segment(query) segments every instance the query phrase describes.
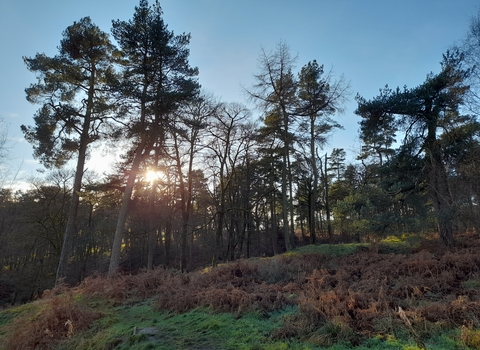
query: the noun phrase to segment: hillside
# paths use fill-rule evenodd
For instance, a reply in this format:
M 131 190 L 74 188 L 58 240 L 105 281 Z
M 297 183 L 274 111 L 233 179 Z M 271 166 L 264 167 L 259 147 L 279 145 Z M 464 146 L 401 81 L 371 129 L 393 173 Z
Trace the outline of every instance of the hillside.
M 247 349 L 315 349 L 326 347 L 333 349 L 355 348 L 360 349 L 480 349 L 480 241 L 476 235 L 458 236 L 456 248 L 445 248 L 436 238 L 392 240 L 373 245 L 327 245 L 309 246 L 271 258 L 240 260 L 216 268 L 182 274 L 176 271 L 159 268 L 152 271 L 109 279 L 93 275 L 74 288 L 62 287 L 46 292 L 42 298 L 31 303 L 2 310 L 0 317 L 0 349 Z

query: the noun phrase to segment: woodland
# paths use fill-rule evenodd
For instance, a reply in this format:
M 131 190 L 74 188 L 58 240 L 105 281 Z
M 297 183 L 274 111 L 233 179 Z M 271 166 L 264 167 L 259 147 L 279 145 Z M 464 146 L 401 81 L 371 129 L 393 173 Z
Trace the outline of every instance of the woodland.
M 258 273 L 258 268 L 246 264 L 245 259 L 256 257 L 273 257 L 303 246 L 344 243 L 377 243 L 389 237 L 419 237 L 429 234 L 438 235 L 437 252 L 460 247 L 477 246 L 480 229 L 480 172 L 479 75 L 477 66 L 480 55 L 480 18 L 474 17 L 463 40 L 448 49 L 420 86 L 396 88 L 385 86 L 373 99 L 356 94 L 361 151 L 354 161 L 348 161 L 345 149 L 324 150 L 324 145 L 340 125 L 335 118 L 352 96 L 347 78 L 334 74 L 315 60 L 298 69 L 287 43 L 280 41 L 272 51 L 260 50 L 254 85 L 244 89 L 262 117 L 254 119 L 253 112 L 239 102 L 223 102 L 202 90 L 198 79 L 199 69 L 188 64 L 190 34 L 174 34 L 163 21 L 161 4 L 140 0 L 131 20 L 112 20 L 111 34 L 103 31 L 86 16 L 65 29 L 55 57 L 40 53 L 22 59 L 38 81 L 25 89 L 27 101 L 39 106 L 31 124 L 22 126 L 23 135 L 33 145 L 34 155 L 48 170 L 43 178 L 32 182 L 32 189 L 15 191 L 6 187 L 0 188 L 0 305 L 4 306 L 31 301 L 55 286 L 78 285 L 84 281 L 96 281 L 93 276 L 115 279 L 119 295 L 122 287 L 118 276 L 131 276 L 149 270 L 155 278 L 169 280 L 179 291 L 191 272 L 209 266 L 220 275 L 225 262 L 236 262 L 240 272 Z M 101 144 L 121 154 L 121 161 L 105 177 L 85 169 L 85 161 Z M 186 311 L 195 308 L 172 297 L 156 301 L 171 310 Z M 282 295 L 282 306 L 290 304 L 286 295 L 297 292 L 293 284 L 290 290 L 268 290 L 267 294 Z M 316 263 L 306 257 L 299 268 L 315 270 Z M 291 329 L 283 333 L 299 331 L 298 321 L 292 319 Z M 4 147 L 7 134 L 3 133 L 1 159 L 7 158 Z M 311 277 L 309 289 L 320 288 Z M 357 317 L 356 330 L 366 330 Z M 323 314 L 335 317 L 334 306 Z M 276 309 L 265 300 L 266 311 Z M 211 290 L 207 288 L 198 294 L 205 297 Z M 316 274 L 329 274 L 319 268 Z

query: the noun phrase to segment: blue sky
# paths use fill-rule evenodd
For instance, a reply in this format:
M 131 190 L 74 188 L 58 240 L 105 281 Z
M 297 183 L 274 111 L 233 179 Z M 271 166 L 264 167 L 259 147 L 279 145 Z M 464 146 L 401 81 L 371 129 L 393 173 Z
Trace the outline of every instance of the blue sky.
M 325 150 L 335 147 L 345 148 L 351 160 L 359 148 L 357 133 L 359 119 L 354 114 L 356 92 L 367 98 L 375 96 L 383 85 L 413 87 L 423 82 L 429 72 L 438 72 L 442 55 L 453 43 L 462 39 L 468 28 L 469 20 L 480 11 L 480 2 L 471 0 L 234 0 L 163 0 L 164 20 L 175 33 L 192 33 L 190 63 L 200 69 L 199 79 L 203 87 L 225 101 L 248 103 L 242 87 L 250 88 L 254 82 L 253 75 L 258 72 L 257 61 L 261 47 L 271 51 L 281 39 L 290 45 L 292 55 L 298 55 L 297 71 L 309 61 L 315 59 L 338 76 L 343 75 L 350 82 L 352 93 L 344 114 L 335 118 L 346 128 L 334 134 Z M 32 125 L 34 112 L 40 107 L 28 103 L 25 99 L 24 89 L 36 79 L 25 67 L 21 56 L 34 56 L 38 51 L 55 56 L 63 29 L 86 15 L 104 31 L 109 32 L 112 19 L 130 20 L 138 0 L 0 0 L 0 115 L 8 125 L 12 156 L 8 164 L 18 172 L 21 180 L 36 174 L 35 169 L 42 168 L 32 157 L 32 147 L 24 140 L 20 128 L 21 124 Z M 90 168 L 98 166 L 91 163 Z

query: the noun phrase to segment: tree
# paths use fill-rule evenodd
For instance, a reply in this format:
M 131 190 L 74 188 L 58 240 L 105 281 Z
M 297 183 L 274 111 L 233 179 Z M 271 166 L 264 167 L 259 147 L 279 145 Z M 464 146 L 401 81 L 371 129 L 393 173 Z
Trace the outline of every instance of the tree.
M 260 73 L 255 75 L 256 83 L 251 91 L 249 91 L 250 96 L 254 99 L 263 110 L 266 115 L 276 114 L 278 117 L 278 126 L 281 131 L 283 144 L 282 161 L 282 212 L 284 228 L 285 245 L 287 250 L 292 250 L 291 235 L 293 239 L 294 224 L 293 219 L 292 173 L 290 167 L 290 154 L 292 150 L 293 140 L 292 134 L 290 130 L 294 115 L 294 109 L 296 102 L 296 95 L 297 83 L 292 70 L 297 57 L 291 57 L 288 45 L 284 42 L 279 42 L 275 51 L 271 52 L 266 52 L 263 48 L 259 58 L 259 65 Z
M 464 57 L 465 65 L 472 69 L 469 77 L 467 77 L 467 82 L 470 87 L 466 94 L 464 104 L 471 114 L 472 113 L 478 115 L 480 108 L 480 29 L 480 12 L 475 15 L 476 16 L 471 17 L 467 33 L 461 42 L 453 46 L 453 51 L 459 51 L 463 53 Z
M 468 89 L 464 83 L 470 72 L 462 67 L 463 59 L 463 54 L 447 52 L 444 56 L 441 65 L 441 72 L 437 74 L 429 74 L 425 82 L 416 88 L 391 90 L 387 87 L 380 91 L 380 95 L 369 101 L 359 96 L 357 98 L 358 106 L 356 113 L 365 119 L 361 124 L 361 133 L 369 132 L 365 126 L 381 128 L 384 123 L 394 121 L 405 133 L 403 145 L 409 144 L 417 148 L 418 153 L 423 152 L 426 179 L 438 223 L 440 235 L 446 245 L 453 245 L 453 227 L 454 207 L 448 181 L 442 144 L 439 135 L 455 126 L 467 123 L 470 118 L 460 115 L 459 108 Z
M 122 240 L 128 213 L 128 208 L 132 195 L 136 177 L 142 163 L 150 154 L 154 148 L 159 149 L 164 142 L 166 132 L 169 122 L 168 118 L 185 102 L 191 100 L 198 95 L 199 85 L 194 77 L 198 74 L 198 69 L 190 67 L 188 61 L 189 51 L 187 47 L 190 40 L 190 34 L 175 35 L 168 29 L 162 18 L 163 12 L 158 1 L 150 7 L 147 0 L 141 0 L 135 11 L 133 19 L 127 22 L 118 20 L 113 22 L 112 32 L 121 49 L 122 63 L 122 82 L 117 88 L 118 96 L 124 100 L 124 108 L 129 118 L 126 123 L 128 136 L 134 139 L 134 145 L 129 155 L 130 168 L 124 191 L 112 248 L 109 270 L 109 276 L 115 275 L 119 266 Z
M 441 135 L 440 141 L 444 152 L 444 157 L 449 175 L 449 182 L 456 211 L 456 223 L 457 227 L 464 226 L 465 229 L 475 228 L 476 232 L 480 232 L 480 220 L 478 206 L 477 204 L 480 197 L 480 187 L 477 180 L 480 175 L 480 170 L 478 166 L 478 158 L 480 155 L 480 124 L 476 119 L 466 116 L 461 124 L 459 123 Z
M 55 270 L 58 266 L 58 257 L 62 248 L 62 239 L 68 215 L 68 207 L 71 200 L 70 183 L 74 175 L 72 171 L 66 171 L 62 170 L 53 171 L 48 177 L 46 181 L 33 181 L 31 190 L 23 192 L 16 192 L 9 205 L 2 207 L 2 212 L 8 213 L 10 219 L 6 222 L 2 222 L 2 226 L 10 222 L 9 230 L 0 233 L 1 238 L 0 243 L 2 247 L 0 254 L 2 266 L 7 267 L 11 272 L 15 272 L 11 279 L 15 287 L 16 296 L 12 302 L 29 300 L 36 294 L 41 294 L 45 288 L 50 288 L 55 281 Z
M 358 159 L 364 162 L 367 158 L 375 159 L 374 162 L 380 166 L 382 166 L 386 160 L 387 162 L 395 152 L 392 146 L 396 142 L 397 124 L 393 115 L 386 113 L 388 114 L 383 115 L 381 120 L 373 119 L 365 119 L 360 122 L 360 127 L 361 131 L 360 135 L 362 142 L 361 151 Z
M 194 185 L 193 181 L 196 174 L 194 170 L 194 161 L 197 154 L 207 145 L 199 143 L 206 135 L 206 129 L 209 123 L 209 119 L 216 113 L 217 106 L 209 96 L 203 96 L 187 104 L 175 114 L 170 132 L 173 143 L 170 152 L 175 164 L 177 172 L 180 195 L 180 208 L 182 217 L 181 240 L 180 244 L 181 250 L 181 272 L 185 271 L 187 266 L 187 240 L 189 232 L 189 226 L 193 208 Z M 188 164 L 184 170 L 184 163 Z
M 34 154 L 47 168 L 63 166 L 68 160 L 76 155 L 77 161 L 71 201 L 57 273 L 57 282 L 66 275 L 72 240 L 75 234 L 75 224 L 79 203 L 79 194 L 81 190 L 84 166 L 88 151 L 88 146 L 99 138 L 101 128 L 105 123 L 105 118 L 112 109 L 105 93 L 106 84 L 112 76 L 112 46 L 107 35 L 91 22 L 90 17 L 85 17 L 67 28 L 64 32 L 59 48 L 59 54 L 51 58 L 43 54 L 37 54 L 32 58 L 23 57 L 28 69 L 37 74 L 38 82 L 25 90 L 28 102 L 42 104 L 34 117 L 35 127 L 21 126 L 26 139 L 34 145 Z
M 330 164 L 329 170 L 333 171 L 337 181 L 341 181 L 345 168 L 346 153 L 344 149 L 342 148 L 334 148 L 331 153 L 330 157 L 328 158 L 330 159 L 329 166 Z
M 316 242 L 315 227 L 315 203 L 317 202 L 318 192 L 317 145 L 322 146 L 326 141 L 326 135 L 336 128 L 341 128 L 341 126 L 329 117 L 334 113 L 342 110 L 348 92 L 349 86 L 342 77 L 334 82 L 331 72 L 324 76 L 324 66 L 320 65 L 314 60 L 303 67 L 299 73 L 298 94 L 299 99 L 296 114 L 302 117 L 306 117 L 308 121 L 301 124 L 302 128 L 308 130 L 310 149 L 310 161 L 312 169 L 313 179 L 310 212 L 310 232 L 312 243 Z
M 278 183 L 281 183 L 281 176 L 278 171 L 279 168 L 281 174 L 282 164 L 281 158 L 283 153 L 282 149 L 281 132 L 278 128 L 280 121 L 280 116 L 276 113 L 266 114 L 263 120 L 264 125 L 258 129 L 256 140 L 258 145 L 257 152 L 259 157 L 257 161 L 256 174 L 261 180 L 257 187 L 258 197 L 257 201 L 259 202 L 264 198 L 262 209 L 264 221 L 265 231 L 270 237 L 273 255 L 278 254 L 278 221 L 277 217 L 278 199 L 282 197 L 281 191 L 278 191 Z
M 225 223 L 225 218 L 227 210 L 232 208 L 227 208 L 227 198 L 228 190 L 232 185 L 236 171 L 240 159 L 245 153 L 245 146 L 247 142 L 248 133 L 245 133 L 244 124 L 249 116 L 249 112 L 244 106 L 234 103 L 222 105 L 215 114 L 210 126 L 211 140 L 208 147 L 211 152 L 211 157 L 213 164 L 213 175 L 218 182 L 215 186 L 216 190 L 216 227 L 214 252 L 212 262 L 212 266 L 217 266 L 221 248 L 221 244 Z
M 0 117 L 0 188 L 3 188 L 6 180 L 7 180 L 9 173 L 7 163 L 10 153 L 8 146 L 8 127 L 5 122 L 3 118 Z

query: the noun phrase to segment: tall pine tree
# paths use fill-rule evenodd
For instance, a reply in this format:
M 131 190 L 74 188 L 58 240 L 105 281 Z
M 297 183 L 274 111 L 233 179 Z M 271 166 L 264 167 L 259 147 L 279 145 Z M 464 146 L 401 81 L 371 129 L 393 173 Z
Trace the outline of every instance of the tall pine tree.
M 67 28 L 64 32 L 59 48 L 59 54 L 51 58 L 43 54 L 37 54 L 32 58 L 23 57 L 29 70 L 37 74 L 38 82 L 26 89 L 27 101 L 41 105 L 34 118 L 35 127 L 21 125 L 26 139 L 34 145 L 34 155 L 47 167 L 61 167 L 70 159 L 76 157 L 77 163 L 71 201 L 57 273 L 56 282 L 66 276 L 69 258 L 71 254 L 72 244 L 76 231 L 75 224 L 79 203 L 79 194 L 81 190 L 83 173 L 89 145 L 100 137 L 100 130 L 112 108 L 105 93 L 106 87 L 113 76 L 112 63 L 112 46 L 107 35 L 91 22 L 90 17 L 85 17 Z
M 168 29 L 162 18 L 163 12 L 158 1 L 151 7 L 146 0 L 141 0 L 135 11 L 133 19 L 128 21 L 113 21 L 112 33 L 115 39 L 119 44 L 122 58 L 122 70 L 123 78 L 117 89 L 119 98 L 123 100 L 126 112 L 126 134 L 134 140 L 134 146 L 130 153 L 130 167 L 120 210 L 112 248 L 109 270 L 109 275 L 113 276 L 117 272 L 120 262 L 121 245 L 128 213 L 128 208 L 132 195 L 136 177 L 142 163 L 154 149 L 159 150 L 158 145 L 163 143 L 171 114 L 175 111 L 185 102 L 191 100 L 197 96 L 199 91 L 199 85 L 195 77 L 198 73 L 198 69 L 190 67 L 188 60 L 190 35 L 186 34 L 176 35 Z

